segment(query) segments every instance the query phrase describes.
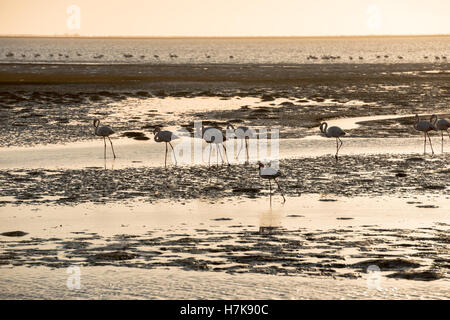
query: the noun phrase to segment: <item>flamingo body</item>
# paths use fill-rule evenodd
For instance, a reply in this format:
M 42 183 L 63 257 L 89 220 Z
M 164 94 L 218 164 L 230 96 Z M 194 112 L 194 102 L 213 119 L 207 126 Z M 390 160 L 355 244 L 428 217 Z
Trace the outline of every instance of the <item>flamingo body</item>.
M 284 196 L 283 192 L 276 178 L 280 177 L 281 175 L 280 171 L 277 170 L 271 167 L 265 168 L 263 164 L 259 162 L 259 177 L 263 179 L 269 180 L 270 198 L 271 199 L 272 192 L 271 191 L 271 180 L 274 180 L 278 187 L 283 198 L 284 203 L 286 200 Z
M 218 156 L 219 154 L 223 163 L 224 163 L 222 155 L 219 146 L 220 145 L 223 147 L 226 157 L 228 164 L 229 165 L 230 165 L 228 160 L 227 151 L 225 145 L 223 144 L 226 140 L 226 136 L 225 135 L 220 129 L 212 127 L 204 128 L 204 126 L 202 126 L 202 136 L 205 141 L 205 142 L 209 144 L 209 158 L 208 165 L 210 165 L 210 160 L 212 148 L 212 144 L 215 144 L 217 152 L 217 167 L 218 165 Z
M 335 126 L 328 128 L 328 124 L 324 121 L 320 126 L 320 130 L 325 137 L 334 138 L 336 138 L 337 150 L 335 156 L 336 160 L 338 160 L 338 153 L 343 144 L 344 143 L 340 140 L 340 136 L 341 138 L 347 134 L 339 127 Z
M 109 126 L 101 126 L 100 128 L 100 120 L 94 118 L 93 123 L 94 127 L 95 127 L 94 131 L 94 135 L 103 137 L 104 141 L 104 157 L 106 160 L 106 139 L 107 137 L 110 142 L 114 158 L 115 159 L 116 157 L 111 139 L 110 140 L 109 136 L 115 133 Z
M 441 131 L 441 150 L 442 154 L 444 152 L 443 148 L 444 140 L 444 131 L 446 131 L 450 139 L 450 134 L 448 130 L 450 127 L 450 122 L 445 119 L 439 119 L 438 121 L 438 117 L 436 115 L 432 115 L 430 119 L 430 123 L 431 121 L 435 127 L 437 131 Z
M 427 136 L 428 136 L 432 153 L 432 155 L 434 155 L 434 151 L 432 146 L 431 139 L 428 132 L 431 131 L 437 131 L 437 130 L 434 124 L 429 121 L 424 120 L 420 120 L 419 115 L 418 117 L 417 113 L 415 117 L 416 121 L 414 125 L 414 129 L 418 131 L 424 132 L 424 154 L 426 154 L 426 140 Z M 436 116 L 432 116 L 430 120 L 434 118 L 434 117 L 438 118 Z
M 155 136 L 154 137 L 154 141 L 158 143 L 164 142 L 166 146 L 165 155 L 165 169 L 167 166 L 167 157 L 168 149 L 167 144 L 169 144 L 172 149 L 175 161 L 175 165 L 177 162 L 173 146 L 172 147 L 171 141 L 172 141 L 179 138 L 178 137 L 170 131 L 165 130 L 163 131 L 158 127 L 156 127 L 153 132 Z

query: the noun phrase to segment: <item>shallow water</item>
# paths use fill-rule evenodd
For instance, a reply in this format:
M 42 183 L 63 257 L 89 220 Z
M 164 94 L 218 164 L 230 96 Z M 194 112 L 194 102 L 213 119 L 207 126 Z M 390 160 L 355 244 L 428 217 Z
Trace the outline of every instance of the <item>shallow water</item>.
M 139 141 L 121 138 L 122 139 L 112 139 L 117 158 L 113 159 L 109 142 L 107 142 L 107 160 L 104 159 L 104 145 L 102 139 L 74 143 L 27 147 L 18 147 L 0 148 L 0 169 L 25 168 L 70 169 L 79 169 L 93 167 L 112 169 L 118 169 L 132 167 L 164 167 L 165 149 L 164 143 L 157 143 L 152 140 L 148 141 Z M 274 161 L 278 159 L 325 156 L 332 157 L 336 150 L 336 143 L 334 138 L 327 138 L 316 135 L 301 139 L 268 140 L 265 148 L 265 141 L 250 140 L 249 145 L 250 161 L 254 163 L 258 161 Z M 404 154 L 417 153 L 420 157 L 423 153 L 423 138 L 376 138 L 372 139 L 344 137 L 340 155 L 387 154 Z M 209 157 L 209 145 L 198 139 L 184 138 L 173 143 L 176 152 L 179 165 L 207 165 Z M 242 141 L 226 142 L 228 158 L 231 164 L 246 162 L 245 146 L 241 151 L 236 161 L 236 157 L 241 147 Z M 194 143 L 200 144 L 203 151 L 200 155 L 204 159 L 197 163 L 194 157 Z M 439 137 L 432 137 L 433 147 L 438 157 L 441 151 L 441 145 Z M 211 165 L 223 163 L 213 146 L 211 154 Z M 175 164 L 170 147 L 169 147 L 167 162 L 170 166 Z M 450 152 L 450 144 L 444 139 L 444 152 Z M 183 157 L 182 149 L 188 150 L 191 148 L 191 157 L 186 152 Z M 427 140 L 427 152 L 430 153 L 429 145 Z M 221 150 L 225 162 L 226 160 L 223 150 Z M 275 147 L 278 142 L 280 147 Z
M 338 62 L 361 63 L 371 63 L 446 62 L 441 57 L 447 55 L 450 51 L 450 37 L 416 37 L 382 38 L 376 38 L 292 38 L 270 39 L 91 39 L 73 38 L 69 39 L 59 38 L 0 38 L 0 62 L 10 62 L 81 63 L 112 64 L 117 63 L 135 63 L 146 64 L 167 63 L 172 64 L 195 63 L 238 63 L 271 64 L 286 63 L 290 64 L 309 63 L 334 63 Z M 309 55 L 317 56 L 317 60 L 308 59 Z M 9 52 L 15 54 L 10 57 L 6 56 Z M 171 59 L 170 54 L 178 55 Z M 440 60 L 435 60 L 435 56 L 439 56 Z M 133 55 L 127 58 L 124 54 Z M 335 58 L 321 58 L 326 56 Z
M 68 275 L 65 269 L 51 269 L 43 267 L 30 268 L 16 267 L 9 269 L 0 269 L 0 299 L 167 299 L 237 299 L 249 300 L 281 299 L 285 300 L 320 299 L 433 299 L 448 299 L 449 284 L 444 281 L 433 282 L 432 291 L 427 283 L 381 278 L 379 290 L 368 287 L 368 276 L 362 279 L 352 280 L 315 279 L 300 277 L 278 277 L 270 275 L 247 274 L 239 276 L 212 272 L 203 272 L 172 270 L 147 270 L 117 267 L 86 267 L 81 269 L 81 290 L 69 290 L 66 285 Z
M 444 236 L 450 225 L 447 209 L 450 200 L 437 197 L 417 197 L 414 202 L 395 197 L 349 198 L 328 195 L 291 198 L 283 205 L 278 194 L 274 194 L 271 207 L 269 199 L 250 199 L 234 198 L 223 200 L 213 198 L 176 203 L 164 201 L 151 204 L 137 201 L 127 204 L 102 205 L 1 207 L 2 223 L 0 232 L 20 229 L 30 234 L 17 239 L 0 236 L 2 251 L 6 254 L 13 252 L 12 267 L 3 256 L 0 270 L 0 297 L 6 299 L 30 298 L 35 299 L 99 298 L 108 299 L 165 299 L 169 298 L 216 299 L 395 299 L 448 298 L 450 283 L 446 277 L 430 282 L 389 278 L 390 274 L 406 269 L 403 265 L 383 267 L 383 263 L 397 259 L 404 264 L 413 261 L 420 264 L 411 268 L 416 272 L 439 266 L 448 256 Z M 380 264 L 380 291 L 368 286 L 368 272 L 353 263 Z M 81 267 L 81 291 L 71 291 L 66 288 L 68 264 Z M 95 261 L 91 258 L 112 250 L 136 254 L 135 259 Z M 418 208 L 417 204 L 436 203 L 438 198 L 440 207 L 433 209 Z M 291 269 L 300 265 L 308 265 L 306 269 Z

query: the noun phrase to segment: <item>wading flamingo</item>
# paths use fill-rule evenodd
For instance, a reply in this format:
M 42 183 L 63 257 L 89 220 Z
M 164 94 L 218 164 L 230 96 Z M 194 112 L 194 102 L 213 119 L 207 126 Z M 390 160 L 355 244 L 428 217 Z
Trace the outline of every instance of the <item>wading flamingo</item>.
M 272 193 L 271 184 L 271 180 L 274 180 L 278 187 L 283 198 L 283 203 L 286 202 L 283 192 L 276 178 L 280 177 L 281 175 L 280 171 L 277 170 L 271 167 L 266 168 L 263 166 L 265 165 L 260 162 L 258 162 L 259 166 L 259 174 L 260 178 L 266 179 L 270 181 L 269 182 L 270 198 L 271 198 Z
M 247 163 L 249 161 L 248 144 L 248 139 L 253 138 L 255 134 L 254 130 L 248 128 L 248 127 L 244 126 L 240 126 L 236 128 L 231 124 L 228 124 L 227 129 L 231 129 L 236 137 L 236 138 L 241 140 L 245 140 L 246 158 Z M 236 159 L 238 158 L 243 147 L 244 141 L 241 141 L 240 149 L 239 150 L 237 156 L 236 154 Z
M 441 131 L 441 140 L 442 138 L 441 145 L 441 150 L 443 154 L 444 150 L 443 152 L 444 137 L 444 131 L 446 131 L 450 139 L 450 134 L 448 130 L 450 127 L 450 122 L 445 119 L 438 119 L 437 115 L 432 115 L 430 119 L 430 122 L 435 126 L 438 131 Z
M 424 132 L 424 154 L 426 154 L 426 140 L 427 136 L 428 136 L 432 153 L 432 155 L 434 155 L 434 151 L 432 146 L 431 139 L 428 133 L 428 132 L 433 130 L 437 131 L 436 127 L 430 122 L 424 120 L 420 120 L 418 115 L 416 113 L 415 118 L 415 120 L 414 129 L 418 131 Z
M 165 169 L 167 165 L 167 163 L 166 165 L 167 159 L 168 148 L 167 143 L 171 146 L 173 153 L 175 161 L 175 165 L 177 165 L 177 162 L 173 146 L 172 147 L 171 141 L 172 141 L 179 138 L 178 137 L 170 131 L 161 131 L 160 127 L 155 127 L 154 131 L 153 132 L 155 136 L 154 137 L 154 141 L 159 143 L 161 142 L 165 142 L 166 149 L 165 152 Z
M 337 150 L 335 156 L 336 160 L 338 160 L 338 153 L 343 144 L 344 143 L 340 140 L 340 136 L 341 138 L 347 134 L 340 128 L 336 126 L 335 126 L 328 128 L 328 124 L 324 121 L 320 126 L 320 130 L 325 137 L 334 138 L 336 138 Z
M 109 136 L 115 133 L 109 126 L 103 126 L 99 127 L 101 121 L 97 119 L 93 119 L 93 124 L 95 128 L 94 133 L 96 136 L 100 136 L 103 137 L 104 141 L 104 157 L 106 160 L 106 138 L 108 138 L 110 142 L 114 158 L 115 159 L 116 157 L 111 139 L 110 140 Z
M 226 141 L 226 137 L 225 135 L 220 129 L 212 127 L 204 128 L 206 127 L 202 126 L 202 136 L 205 141 L 205 142 L 209 144 L 209 158 L 208 165 L 210 165 L 210 161 L 212 148 L 212 144 L 215 144 L 216 148 L 217 164 L 218 167 L 218 156 L 220 155 L 223 164 L 224 160 L 221 153 L 219 146 L 220 145 L 223 147 L 226 157 L 228 165 L 230 165 L 229 161 L 228 160 L 226 146 L 225 148 L 224 142 Z

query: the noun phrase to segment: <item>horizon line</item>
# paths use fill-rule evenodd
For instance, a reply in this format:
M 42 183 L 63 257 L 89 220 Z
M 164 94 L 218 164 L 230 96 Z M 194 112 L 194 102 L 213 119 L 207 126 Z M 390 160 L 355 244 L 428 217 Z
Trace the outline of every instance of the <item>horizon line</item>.
M 84 35 L 68 34 L 46 35 L 22 34 L 12 34 L 0 35 L 0 38 L 90 38 L 95 39 L 106 38 L 115 39 L 113 38 L 122 39 L 126 38 L 131 39 L 272 39 L 295 38 L 299 39 L 316 38 L 390 38 L 413 37 L 449 37 L 450 33 L 445 33 L 441 34 L 395 34 L 363 35 L 313 35 L 303 36 L 299 35 L 281 36 L 153 36 L 113 35 L 109 36 L 105 35 L 102 36 L 98 35 Z

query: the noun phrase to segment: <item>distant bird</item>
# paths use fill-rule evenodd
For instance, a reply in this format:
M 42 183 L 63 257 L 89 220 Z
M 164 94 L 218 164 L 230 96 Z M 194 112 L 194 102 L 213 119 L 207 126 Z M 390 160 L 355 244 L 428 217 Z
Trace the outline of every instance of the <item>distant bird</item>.
M 140 58 L 143 59 L 145 58 L 145 55 L 141 55 Z
M 114 158 L 115 159 L 116 157 L 111 139 L 110 140 L 109 136 L 115 133 L 109 126 L 103 126 L 99 127 L 101 121 L 97 119 L 93 119 L 93 124 L 95 128 L 94 135 L 103 137 L 104 141 L 104 157 L 106 160 L 106 138 L 108 138 L 110 142 Z
M 211 56 L 207 54 L 205 54 L 205 56 L 207 59 L 211 58 Z
M 428 56 L 424 56 L 424 59 L 428 59 Z
M 389 55 L 384 55 L 384 58 L 387 58 L 385 59 L 389 58 Z
M 274 180 L 278 187 L 283 198 L 283 203 L 287 201 L 286 200 L 282 190 L 277 180 L 275 179 L 281 176 L 281 172 L 271 167 L 265 168 L 263 164 L 259 161 L 259 174 L 260 178 L 269 180 L 269 184 L 270 196 L 271 199 L 272 191 L 271 184 L 271 180 Z
M 10 52 L 9 51 L 6 55 L 6 57 L 13 57 L 14 55 L 14 53 Z
M 171 141 L 172 141 L 179 138 L 178 137 L 170 131 L 161 131 L 160 127 L 155 127 L 154 131 L 153 132 L 155 136 L 154 137 L 154 141 L 159 143 L 161 142 L 165 142 L 166 149 L 165 152 L 165 167 L 167 167 L 167 158 L 168 148 L 167 143 L 171 146 L 173 153 L 175 161 L 176 166 L 177 162 L 173 146 L 172 147 Z
M 441 131 L 441 151 L 443 154 L 444 135 L 444 131 L 446 131 L 450 139 L 450 133 L 448 130 L 450 127 L 450 122 L 445 119 L 438 119 L 437 115 L 432 115 L 430 119 L 430 122 L 436 127 L 437 131 Z
M 212 148 L 212 144 L 215 144 L 217 153 L 217 167 L 218 165 L 218 156 L 220 155 L 222 162 L 223 163 L 224 163 L 224 159 L 223 158 L 219 147 L 220 145 L 223 147 L 226 157 L 228 165 L 230 165 L 229 161 L 228 160 L 226 146 L 225 148 L 224 142 L 226 141 L 226 137 L 222 131 L 220 129 L 212 127 L 204 128 L 204 126 L 202 126 L 202 136 L 205 141 L 205 142 L 209 144 L 209 156 L 208 165 L 210 165 L 210 161 Z
M 134 56 L 131 54 L 124 54 L 123 56 L 126 58 L 130 58 Z
M 38 53 L 34 54 L 34 57 L 40 57 L 40 55 L 41 54 Z
M 175 54 L 171 53 L 169 54 L 170 58 L 177 58 L 179 57 Z
M 83 54 L 77 53 L 76 52 L 77 56 L 81 56 Z
M 436 128 L 431 122 L 423 120 L 420 120 L 418 115 L 416 113 L 415 118 L 415 120 L 414 129 L 418 131 L 424 132 L 424 154 L 426 154 L 426 140 L 427 136 L 428 136 L 432 152 L 432 155 L 434 155 L 434 151 L 432 146 L 431 139 L 428 132 L 433 130 L 436 131 L 438 130 Z
M 365 59 L 361 56 L 359 56 L 359 60 L 362 60 Z
M 398 56 L 398 59 L 402 60 L 403 58 L 403 56 Z
M 234 58 L 233 55 L 230 55 L 229 58 L 232 59 Z
M 349 56 L 349 60 L 353 60 L 353 57 L 351 56 Z
M 227 125 L 227 130 L 232 130 L 237 139 L 244 140 L 245 140 L 246 158 L 247 163 L 249 161 L 248 144 L 248 139 L 252 138 L 256 135 L 255 134 L 254 130 L 248 128 L 248 127 L 244 126 L 240 126 L 236 128 L 231 124 Z M 241 145 L 237 155 L 236 154 L 236 158 L 238 158 L 243 147 L 243 141 L 241 141 Z
M 23 58 L 27 56 L 25 54 L 21 54 L 21 55 Z
M 336 138 L 337 150 L 336 154 L 335 155 L 336 160 L 338 160 L 338 153 L 343 144 L 343 143 L 340 138 L 341 137 L 345 136 L 346 134 L 342 129 L 336 126 L 335 126 L 328 128 L 328 124 L 324 121 L 320 126 L 320 130 L 325 137 L 331 137 Z M 340 141 L 340 146 L 339 144 Z
M 156 55 L 155 53 L 154 58 L 159 59 L 159 55 Z

